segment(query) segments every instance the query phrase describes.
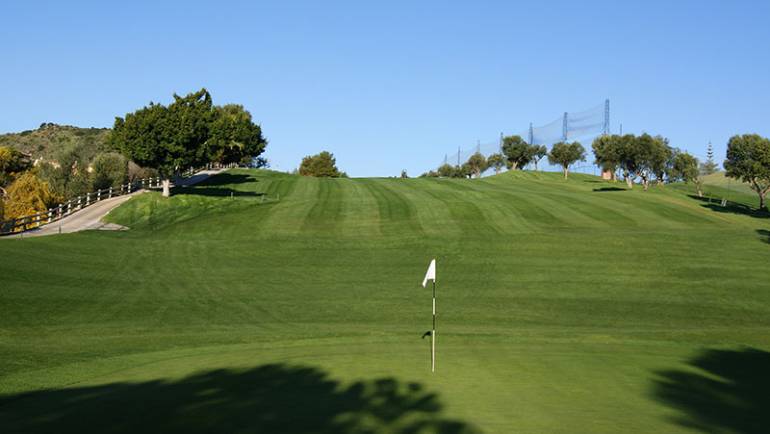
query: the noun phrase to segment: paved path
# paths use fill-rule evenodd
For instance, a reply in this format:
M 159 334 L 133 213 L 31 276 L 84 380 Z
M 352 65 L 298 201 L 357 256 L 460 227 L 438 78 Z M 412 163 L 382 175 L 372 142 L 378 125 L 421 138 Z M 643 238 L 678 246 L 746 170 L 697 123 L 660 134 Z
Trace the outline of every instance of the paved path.
M 147 190 L 140 190 L 130 194 L 103 200 L 50 224 L 19 234 L 5 236 L 1 238 L 33 237 L 76 232 L 87 230 L 125 230 L 129 228 L 115 224 L 102 222 L 103 218 L 112 210 L 139 194 L 143 193 Z M 209 177 L 222 172 L 224 168 L 219 170 L 206 170 L 199 172 L 192 176 L 184 179 L 175 185 L 184 187 L 196 184 L 203 181 Z

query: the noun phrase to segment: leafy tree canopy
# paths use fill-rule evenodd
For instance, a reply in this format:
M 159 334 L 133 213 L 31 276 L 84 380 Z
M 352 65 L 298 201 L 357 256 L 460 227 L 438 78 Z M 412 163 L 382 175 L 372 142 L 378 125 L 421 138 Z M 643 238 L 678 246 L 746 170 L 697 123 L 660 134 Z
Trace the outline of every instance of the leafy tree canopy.
M 449 164 L 446 163 L 442 165 L 437 169 L 437 173 L 439 177 L 454 177 L 456 172 L 455 167 Z
M 210 93 L 206 89 L 182 97 L 174 94 L 174 102 L 167 107 L 160 104 L 151 103 L 147 106 L 127 115 L 123 118 L 117 117 L 109 141 L 139 165 L 156 169 L 165 179 L 188 167 L 206 162 L 208 148 L 206 144 L 213 115 Z
M 261 127 L 253 122 L 251 114 L 240 105 L 229 104 L 221 107 L 215 107 L 208 144 L 212 149 L 212 160 L 223 164 L 249 161 L 258 156 L 264 151 L 267 142 L 262 135 Z
M 698 159 L 686 152 L 679 151 L 675 153 L 672 159 L 672 163 L 668 175 L 670 181 L 682 181 L 686 183 L 693 183 L 696 185 L 698 196 L 702 198 L 702 182 L 700 177 L 699 164 Z
M 480 177 L 481 173 L 488 168 L 488 162 L 484 155 L 479 152 L 477 152 L 470 156 L 467 162 L 468 169 L 471 174 L 477 177 Z
M 21 152 L 13 148 L 4 146 L 0 146 L 0 188 L 6 187 L 22 173 L 30 168 L 31 164 L 28 158 Z M 0 198 L 2 195 L 2 190 L 0 190 Z
M 669 145 L 669 140 L 659 135 L 652 137 L 649 159 L 649 165 L 651 173 L 655 175 L 659 185 L 662 185 L 666 174 L 672 166 L 672 160 L 674 156 L 674 151 Z
M 537 170 L 538 162 L 548 154 L 548 148 L 544 145 L 531 145 L 532 157 L 531 161 L 535 164 L 535 170 Z
M 36 169 L 41 181 L 46 182 L 49 186 L 52 193 L 59 202 L 88 192 L 92 190 L 91 179 L 88 171 L 89 161 L 82 148 L 76 147 L 67 147 L 53 154 L 54 160 L 39 164 Z
M 327 151 L 323 151 L 318 154 L 304 157 L 299 168 L 299 174 L 303 176 L 326 177 L 339 177 L 344 176 L 344 173 L 340 172 L 336 166 L 336 160 L 333 155 Z
M 502 150 L 508 162 L 509 167 L 515 170 L 518 169 L 522 169 L 532 160 L 535 153 L 537 151 L 536 146 L 531 146 L 518 135 L 503 137 L 503 143 Z
M 595 164 L 601 167 L 603 171 L 609 171 L 614 173 L 619 167 L 621 162 L 622 144 L 622 137 L 617 135 L 603 135 L 596 138 L 592 143 L 592 147 L 595 158 Z
M 770 139 L 754 134 L 745 134 L 731 137 L 728 143 L 726 159 L 723 164 L 728 177 L 739 179 L 748 184 L 758 194 L 760 201 L 760 209 L 767 209 L 765 199 L 770 186 Z
M 157 170 L 164 181 L 164 195 L 169 195 L 168 187 L 170 178 L 187 168 L 204 165 L 210 162 L 230 163 L 253 159 L 263 152 L 267 142 L 262 135 L 261 127 L 253 123 L 250 113 L 239 105 L 213 106 L 210 93 L 205 89 L 183 96 L 174 95 L 174 101 L 167 106 L 151 103 L 145 107 L 116 120 L 109 140 L 112 146 L 121 150 L 123 154 L 141 166 Z
M 634 178 L 640 177 L 646 191 L 651 175 L 655 175 L 662 181 L 669 166 L 673 152 L 668 144 L 668 140 L 660 136 L 653 136 L 645 133 L 637 137 L 631 134 L 617 136 L 618 156 L 618 165 L 623 171 L 627 184 L 632 187 Z
M 569 143 L 563 142 L 558 142 L 553 145 L 551 151 L 548 156 L 548 159 L 551 164 L 557 164 L 563 167 L 565 180 L 568 176 L 569 166 L 578 161 L 585 161 L 586 152 L 582 145 L 578 142 Z
M 491 155 L 487 158 L 487 162 L 488 166 L 494 169 L 497 175 L 506 164 L 506 160 L 504 156 L 500 153 L 496 153 Z
M 7 189 L 7 199 L 4 206 L 4 218 L 9 219 L 22 217 L 46 211 L 50 207 L 55 205 L 55 198 L 51 192 L 48 183 L 42 181 L 33 173 L 28 171 L 17 178 Z
M 116 153 L 101 153 L 96 156 L 92 164 L 93 173 L 92 174 L 93 179 L 92 184 L 94 190 L 105 189 L 111 187 L 118 187 L 123 184 L 128 180 L 128 160 L 120 154 Z

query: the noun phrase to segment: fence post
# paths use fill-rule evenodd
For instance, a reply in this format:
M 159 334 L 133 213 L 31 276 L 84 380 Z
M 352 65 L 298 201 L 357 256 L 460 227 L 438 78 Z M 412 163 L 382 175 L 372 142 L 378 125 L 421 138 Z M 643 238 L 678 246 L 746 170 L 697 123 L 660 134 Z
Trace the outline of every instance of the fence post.
M 78 199 L 77 209 L 79 210 L 82 209 L 82 196 L 79 196 Z
M 72 202 L 71 200 L 67 202 L 67 208 L 66 215 L 69 215 L 71 212 L 71 208 Z
M 91 205 L 90 204 L 91 199 L 90 197 L 91 193 L 89 191 L 86 195 L 86 207 Z
M 52 221 L 53 212 L 52 209 L 49 209 L 48 214 L 48 219 L 47 223 L 49 223 L 49 225 Z
M 112 198 L 113 190 L 113 188 L 111 187 L 109 187 L 109 197 L 107 198 Z

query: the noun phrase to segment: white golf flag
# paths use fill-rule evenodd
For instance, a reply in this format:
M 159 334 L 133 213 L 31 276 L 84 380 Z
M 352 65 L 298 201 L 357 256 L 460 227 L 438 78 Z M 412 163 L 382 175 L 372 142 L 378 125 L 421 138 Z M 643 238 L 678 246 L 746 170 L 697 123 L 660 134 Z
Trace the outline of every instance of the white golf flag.
M 435 259 L 432 259 L 422 284 L 423 287 L 426 287 L 428 281 L 431 280 L 435 283 L 436 275 L 436 264 Z

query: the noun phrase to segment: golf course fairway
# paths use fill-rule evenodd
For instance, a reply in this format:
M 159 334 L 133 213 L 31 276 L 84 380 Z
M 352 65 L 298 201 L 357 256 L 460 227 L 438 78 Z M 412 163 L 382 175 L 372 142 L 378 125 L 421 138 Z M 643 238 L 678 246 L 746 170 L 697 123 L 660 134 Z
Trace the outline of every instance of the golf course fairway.
M 197 186 L 177 189 L 168 200 L 155 191 L 137 196 L 110 213 L 108 220 L 131 228 L 121 232 L 93 231 L 31 239 L 0 239 L 0 432 L 223 432 L 346 433 L 382 432 L 595 433 L 762 432 L 770 427 L 770 219 L 739 206 L 721 207 L 692 197 L 692 186 L 651 186 L 648 191 L 577 174 L 510 172 L 480 179 L 317 179 L 267 171 L 238 169 L 220 174 Z M 420 338 L 431 326 L 431 290 L 420 285 L 431 258 L 437 258 L 437 372 L 430 373 L 430 338 Z

